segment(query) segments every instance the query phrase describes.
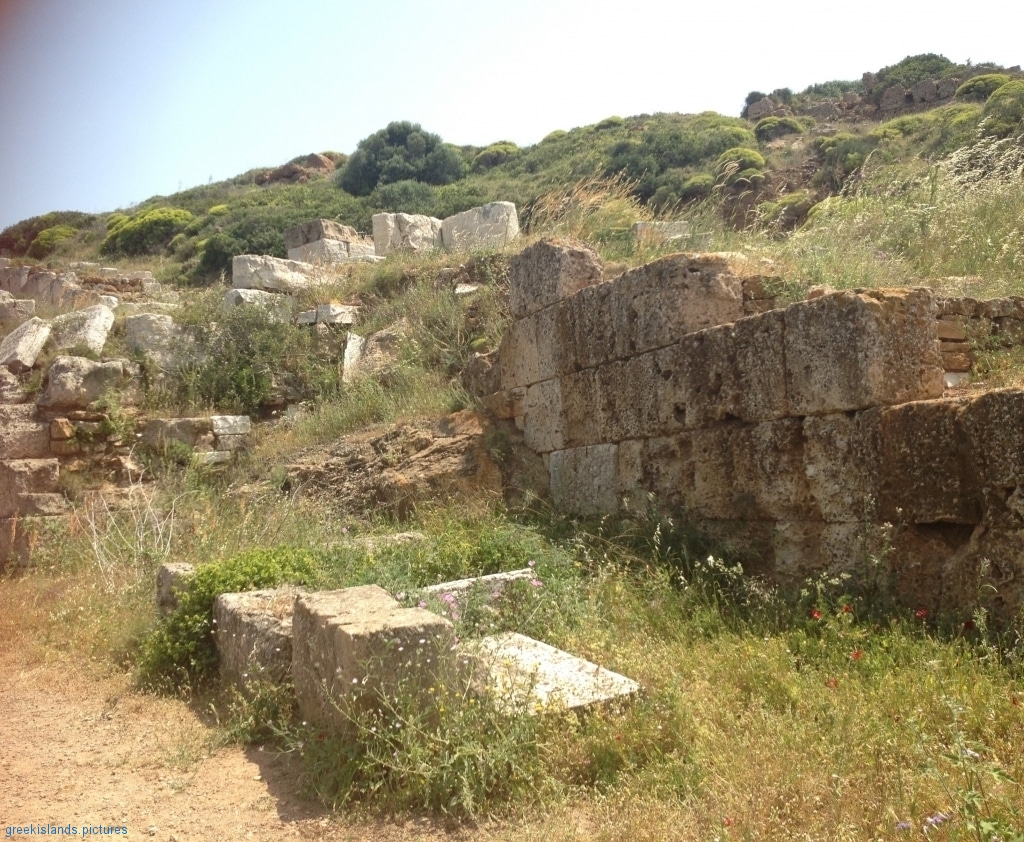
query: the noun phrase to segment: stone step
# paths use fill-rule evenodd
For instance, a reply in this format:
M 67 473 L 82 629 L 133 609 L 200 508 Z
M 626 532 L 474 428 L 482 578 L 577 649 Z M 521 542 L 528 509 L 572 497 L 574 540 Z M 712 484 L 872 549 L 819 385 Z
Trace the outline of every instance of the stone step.
M 511 632 L 464 643 L 462 652 L 474 662 L 478 690 L 494 698 L 497 703 L 510 711 L 534 714 L 552 710 L 569 710 L 578 711 L 619 701 L 626 701 L 641 691 L 637 682 L 556 648 L 518 633 Z

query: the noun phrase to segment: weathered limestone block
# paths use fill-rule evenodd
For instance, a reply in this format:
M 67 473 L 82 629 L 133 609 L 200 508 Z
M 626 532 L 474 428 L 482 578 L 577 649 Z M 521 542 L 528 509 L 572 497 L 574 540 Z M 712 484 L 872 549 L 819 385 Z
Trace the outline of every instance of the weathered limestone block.
M 32 517 L 55 517 L 65 514 L 70 506 L 67 499 L 62 493 L 26 493 L 18 496 L 17 507 L 17 516 Z
M 557 311 L 551 306 L 511 323 L 503 336 L 499 351 L 502 389 L 511 389 L 521 386 L 527 386 L 558 376 L 560 368 L 560 339 L 556 326 Z
M 213 433 L 213 421 L 211 417 L 190 417 L 192 418 L 151 419 L 147 422 L 142 434 L 141 444 L 149 449 L 163 450 L 170 442 L 177 442 L 193 448 L 203 435 Z
M 225 292 L 223 307 L 226 312 L 241 306 L 259 307 L 265 311 L 270 319 L 275 321 L 286 322 L 291 320 L 293 309 L 293 300 L 291 296 L 276 292 L 271 292 L 255 289 L 230 289 Z
M 261 682 L 279 683 L 290 678 L 292 659 L 292 619 L 296 597 L 305 591 L 295 587 L 277 588 L 219 595 L 214 602 L 213 615 L 221 679 L 226 682 L 248 689 Z
M 245 435 L 221 435 L 216 438 L 214 446 L 215 450 L 219 452 L 231 452 L 248 449 L 249 444 L 249 436 Z
M 236 416 L 216 415 L 210 417 L 210 423 L 213 434 L 218 437 L 228 435 L 248 435 L 252 429 L 251 419 L 247 416 Z
M 630 679 L 551 646 L 514 632 L 474 640 L 465 648 L 474 665 L 475 681 L 478 691 L 490 695 L 498 706 L 510 713 L 534 714 L 562 710 L 579 711 L 615 702 L 623 702 L 640 692 L 640 685 Z
M 960 548 L 948 561 L 942 581 L 942 603 L 945 610 L 960 611 L 965 618 L 978 605 L 988 608 L 997 621 L 1005 623 L 1013 619 L 1024 603 L 1024 530 L 995 528 L 979 525 L 975 529 L 966 545 Z
M 445 680 L 454 633 L 449 621 L 423 609 L 404 607 L 379 586 L 366 586 L 297 596 L 293 618 L 293 650 L 292 671 L 298 705 L 303 718 L 318 725 L 332 727 L 344 733 L 350 730 L 349 716 L 374 704 L 380 694 L 404 693 L 427 698 L 429 688 Z
M 770 97 L 763 97 L 747 106 L 747 119 L 754 121 L 773 114 L 778 107 L 776 102 Z
M 973 470 L 975 478 L 972 487 L 978 495 L 983 514 L 983 522 L 989 525 L 1009 528 L 1018 527 L 1024 528 L 1024 390 L 1004 389 L 981 394 L 965 403 L 958 418 L 963 431 L 959 442 L 964 449 L 962 455 L 963 464 Z
M 233 451 L 227 450 L 218 450 L 214 451 L 204 451 L 194 452 L 191 457 L 191 464 L 200 467 L 214 467 L 227 464 L 231 462 L 233 458 Z
M 911 402 L 898 406 L 880 408 L 862 413 L 860 424 L 876 427 L 867 434 L 874 436 L 876 443 L 868 446 L 877 452 L 878 459 L 873 468 L 877 473 L 876 488 L 878 507 L 877 516 L 885 521 L 919 523 L 978 523 L 982 517 L 982 495 L 979 479 L 971 453 L 970 439 L 960 422 L 960 415 L 966 403 L 963 399 Z
M 0 365 L 6 366 L 11 372 L 17 374 L 31 370 L 49 338 L 51 333 L 50 325 L 38 318 L 33 317 L 16 328 L 0 342 Z
M 117 392 L 121 398 L 130 401 L 133 397 L 130 389 L 138 380 L 140 373 L 139 366 L 129 360 L 117 359 L 98 363 L 83 357 L 58 356 L 50 366 L 43 391 L 37 401 L 38 406 L 49 408 L 76 408 L 85 409 L 109 392 Z
M 530 246 L 512 258 L 509 267 L 509 307 L 513 319 L 520 319 L 570 296 L 584 287 L 602 283 L 602 262 L 597 253 L 584 244 L 574 240 L 544 239 Z
M 36 418 L 36 406 L 32 404 L 19 404 L 17 405 L 0 405 L 0 459 L 33 459 L 49 457 L 49 425 Z
M 351 326 L 357 322 L 359 310 L 358 306 L 327 303 L 317 305 L 316 312 L 316 320 L 318 324 L 337 324 Z
M 618 303 L 615 308 L 625 313 L 629 329 L 616 337 L 616 355 L 620 357 L 668 346 L 689 333 L 718 325 L 734 322 L 744 316 L 742 279 L 732 273 L 727 255 L 716 254 L 682 255 L 668 256 L 626 273 L 613 283 Z
M 102 303 L 56 317 L 51 324 L 54 346 L 57 351 L 69 351 L 83 348 L 97 355 L 102 354 L 108 334 L 114 323 L 114 312 Z
M 322 239 L 293 248 L 289 248 L 287 252 L 289 260 L 309 264 L 341 263 L 358 262 L 372 262 L 381 258 L 376 257 L 373 244 L 361 241 L 345 242 L 329 239 Z
M 803 421 L 804 446 L 804 470 L 811 494 L 825 521 L 836 522 L 861 522 L 878 516 L 878 478 L 883 468 L 877 448 L 877 424 L 870 424 L 860 415 L 841 413 L 823 416 L 809 416 Z
M 28 394 L 22 385 L 18 377 L 9 371 L 6 367 L 0 366 L 0 404 L 19 404 L 28 401 Z
M 399 213 L 381 213 L 372 216 L 372 232 L 375 254 L 382 257 L 394 251 L 403 251 L 420 252 L 442 247 L 442 220 L 423 215 Z
M 333 220 L 320 218 L 312 220 L 284 230 L 285 247 L 289 250 L 294 249 L 306 244 L 324 240 L 347 242 L 360 240 L 361 238 L 357 231 L 353 228 Z
M 585 287 L 556 306 L 556 329 L 560 354 L 559 367 L 563 374 L 597 366 L 616 358 L 616 337 L 627 329 L 624 313 L 616 309 L 620 301 L 614 296 L 615 281 Z M 508 358 L 511 364 L 515 364 L 514 355 L 502 353 L 502 366 Z
M 818 520 L 822 518 L 812 498 L 804 471 L 802 419 L 792 418 L 754 425 L 725 424 L 692 432 L 694 462 L 694 500 L 696 513 L 705 518 L 723 520 Z
M 0 301 L 0 330 L 7 330 L 19 326 L 34 316 L 36 309 L 36 302 L 31 299 L 10 299 L 5 301 Z
M 56 491 L 59 472 L 59 464 L 57 459 L 16 459 L 0 461 L 0 518 L 9 518 L 21 515 L 43 514 L 47 512 L 32 511 L 31 499 L 33 495 L 51 495 Z M 56 495 L 60 498 L 66 504 L 63 497 Z
M 195 570 L 192 564 L 182 562 L 161 564 L 157 572 L 156 593 L 157 605 L 160 615 L 167 616 L 177 609 L 179 594 L 183 592 Z
M 561 431 L 567 447 L 580 447 L 605 441 L 605 421 L 602 409 L 601 389 L 598 377 L 599 369 L 591 368 L 563 376 L 556 381 L 560 385 L 561 405 Z
M 601 417 L 604 441 L 618 442 L 624 439 L 639 438 L 659 431 L 659 401 L 655 399 L 660 387 L 665 383 L 659 370 L 656 353 L 647 353 L 626 360 L 609 363 L 596 369 L 596 375 L 599 403 L 594 406 L 594 414 Z
M 29 271 L 29 267 L 25 266 L 19 267 L 0 267 L 0 290 L 7 292 L 16 297 L 28 297 L 26 296 L 21 296 L 21 292 L 27 282 Z
M 557 451 L 550 453 L 549 462 L 552 500 L 557 510 L 571 515 L 597 515 L 613 513 L 619 509 L 618 446 L 614 444 L 598 444 L 585 447 Z
M 232 286 L 236 289 L 255 289 L 267 292 L 296 293 L 309 287 L 313 282 L 313 268 L 308 264 L 261 255 L 237 255 L 232 260 Z
M 695 506 L 695 463 L 692 437 L 688 432 L 671 436 L 654 437 L 644 440 L 641 454 L 641 488 L 654 494 L 658 500 L 672 506 L 679 506 L 692 511 Z M 625 444 L 620 443 L 620 452 Z
M 462 383 L 470 395 L 477 397 L 489 396 L 501 390 L 500 363 L 500 357 L 497 352 L 493 351 L 486 354 L 474 353 L 465 366 L 462 373 Z
M 519 223 L 515 205 L 511 202 L 493 202 L 483 206 L 465 211 L 445 219 L 442 224 L 442 241 L 445 248 L 451 251 L 501 247 L 517 239 L 519 235 Z
M 524 568 L 515 570 L 445 582 L 423 588 L 423 594 L 442 595 L 449 594 L 463 600 L 476 594 L 485 595 L 493 595 L 501 592 L 510 582 L 532 579 L 538 574 L 531 568 Z
M 404 324 L 398 323 L 393 326 L 379 331 L 364 338 L 350 332 L 347 338 L 343 361 L 343 383 L 351 383 L 358 377 L 374 374 L 384 370 L 394 363 L 398 358 L 404 336 Z
M 811 415 L 868 408 L 938 397 L 943 393 L 943 374 L 937 346 L 934 295 L 929 289 L 834 293 L 790 306 L 785 312 L 785 348 L 788 409 L 792 415 Z
M 560 380 L 556 378 L 537 383 L 527 387 L 523 405 L 523 432 L 526 445 L 536 453 L 545 453 L 565 447 L 566 442 Z
M 125 322 L 126 334 L 126 343 L 131 350 L 141 355 L 153 366 L 161 371 L 174 371 L 189 360 L 196 361 L 194 349 L 194 339 L 181 327 L 176 324 L 170 314 L 142 313 L 127 317 Z

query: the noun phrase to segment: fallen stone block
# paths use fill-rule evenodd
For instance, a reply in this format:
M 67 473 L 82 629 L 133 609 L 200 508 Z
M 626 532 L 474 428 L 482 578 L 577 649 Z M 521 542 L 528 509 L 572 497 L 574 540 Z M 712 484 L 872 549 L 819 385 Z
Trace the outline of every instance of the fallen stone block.
M 398 359 L 404 334 L 403 325 L 397 324 L 365 337 L 360 337 L 353 333 L 348 333 L 343 361 L 342 383 L 351 383 L 358 377 L 370 375 L 384 370 Z
M 213 617 L 221 680 L 245 689 L 261 682 L 282 683 L 290 678 L 292 661 L 292 619 L 296 597 L 305 590 L 295 587 L 280 588 L 219 595 L 214 602 Z
M 0 330 L 7 330 L 19 326 L 33 317 L 36 310 L 36 302 L 31 299 L 11 299 L 6 301 L 0 301 Z
M 255 289 L 267 292 L 288 293 L 296 293 L 306 289 L 314 282 L 313 267 L 308 264 L 261 255 L 237 255 L 232 260 L 232 286 L 236 289 Z
M 518 238 L 519 234 L 519 223 L 515 205 L 511 202 L 493 202 L 486 205 L 463 212 L 447 218 L 443 221 L 441 230 L 442 240 L 445 248 L 451 251 L 502 247 Z
M 352 717 L 375 706 L 381 696 L 409 695 L 429 705 L 429 689 L 444 681 L 452 661 L 453 627 L 447 620 L 421 608 L 405 608 L 379 586 L 366 586 L 297 596 L 293 618 L 293 649 L 292 672 L 299 709 L 304 720 L 350 733 Z
M 158 609 L 161 615 L 166 616 L 178 608 L 178 596 L 187 586 L 188 581 L 195 571 L 194 565 L 182 562 L 177 563 L 163 563 L 158 570 L 156 584 L 156 600 Z
M 31 370 L 50 337 L 52 326 L 38 318 L 33 317 L 22 324 L 0 341 L 0 365 L 6 366 L 12 373 L 17 374 Z
M 337 324 L 351 326 L 355 324 L 358 316 L 359 310 L 358 306 L 334 304 L 319 304 L 316 309 L 316 322 L 322 324 Z
M 477 691 L 487 695 L 500 707 L 513 714 L 535 714 L 570 710 L 581 711 L 615 703 L 623 703 L 640 693 L 641 689 L 637 682 L 549 645 L 517 633 L 506 633 L 463 644 L 462 653 L 473 661 Z
M 322 239 L 305 244 L 287 249 L 288 260 L 309 264 L 319 264 L 345 262 L 349 260 L 348 243 L 330 239 Z
M 0 404 L 20 404 L 28 401 L 29 395 L 22 385 L 20 379 L 12 373 L 6 367 L 0 366 Z
M 126 334 L 126 343 L 131 350 L 141 355 L 153 366 L 160 371 L 174 371 L 187 362 L 200 362 L 201 360 L 195 352 L 195 340 L 167 314 L 149 313 L 128 316 L 125 322 Z
M 249 416 L 236 416 L 216 415 L 210 417 L 210 424 L 213 434 L 218 437 L 228 435 L 248 435 L 252 429 L 252 424 Z
M 381 258 L 395 251 L 423 252 L 442 247 L 442 221 L 429 216 L 398 213 L 381 213 L 372 216 L 372 232 L 375 254 Z
M 98 356 L 102 354 L 109 333 L 114 323 L 114 312 L 102 303 L 56 317 L 51 324 L 54 347 L 57 351 L 68 351 L 84 349 Z
M 131 387 L 139 382 L 140 370 L 137 364 L 125 359 L 119 359 L 97 362 L 82 357 L 60 356 L 54 360 L 49 369 L 44 388 L 37 401 L 38 406 L 48 408 L 72 408 L 85 409 L 108 393 L 115 392 L 125 401 L 131 401 L 133 397 Z
M 291 296 L 276 292 L 269 292 L 257 289 L 230 289 L 225 292 L 223 309 L 228 312 L 240 306 L 258 307 L 265 311 L 270 318 L 276 321 L 286 322 L 292 320 L 293 300 Z
M 460 599 L 467 597 L 476 592 L 486 592 L 493 596 L 502 591 L 507 584 L 516 581 L 533 579 L 536 574 L 532 568 L 525 568 L 516 570 L 456 580 L 429 586 L 423 589 L 423 593 L 441 596 L 449 594 Z
M 211 417 L 193 417 L 165 419 L 155 418 L 148 420 L 142 432 L 141 444 L 148 449 L 163 450 L 173 441 L 193 448 L 205 434 L 213 434 L 213 422 Z
M 307 244 L 324 240 L 339 241 L 343 242 L 360 240 L 361 238 L 357 231 L 353 228 L 333 220 L 320 218 L 308 221 L 297 226 L 285 229 L 284 234 L 285 245 L 286 249 L 294 249 Z
M 198 467 L 215 467 L 230 463 L 233 458 L 233 451 L 229 450 L 211 451 L 197 452 L 193 453 L 191 458 L 192 464 Z

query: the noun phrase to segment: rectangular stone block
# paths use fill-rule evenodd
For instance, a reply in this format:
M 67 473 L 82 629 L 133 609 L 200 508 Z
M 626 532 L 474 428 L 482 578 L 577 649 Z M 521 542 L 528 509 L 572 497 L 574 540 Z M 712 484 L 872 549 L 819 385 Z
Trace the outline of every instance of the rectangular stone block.
M 939 397 L 943 391 L 942 365 L 938 353 L 935 301 L 931 289 L 833 293 L 789 306 L 785 311 L 785 353 L 788 410 L 792 415 L 811 415 L 862 409 Z
M 978 523 L 982 519 L 983 503 L 981 480 L 970 457 L 971 444 L 960 421 L 960 415 L 966 406 L 963 398 L 908 403 L 900 406 L 881 408 L 862 413 L 861 424 L 878 425 L 875 432 L 878 460 L 875 466 L 879 519 L 896 523 Z
M 32 459 L 47 458 L 49 454 L 49 425 L 36 417 L 36 406 L 32 404 L 20 404 L 18 405 L 0 405 L 0 460 L 17 459 Z
M 1006 389 L 985 393 L 964 402 L 958 419 L 962 429 L 961 442 L 964 450 L 961 456 L 963 465 L 972 470 L 974 479 L 972 486 L 978 495 L 985 524 L 1007 528 L 1024 525 L 1024 390 Z
M 586 369 L 575 373 L 562 376 L 558 381 L 560 383 L 563 430 L 566 445 L 570 447 L 579 447 L 599 443 L 606 439 L 605 431 L 606 427 L 603 413 L 598 376 L 598 369 Z
M 284 237 L 286 249 L 294 249 L 306 244 L 327 240 L 346 242 L 360 239 L 358 232 L 351 227 L 330 219 L 315 219 L 284 230 Z
M 350 305 L 332 304 L 329 303 L 317 305 L 316 312 L 316 322 L 324 324 L 337 324 L 351 326 L 356 323 L 359 311 L 359 307 Z
M 188 581 L 195 571 L 194 565 L 184 562 L 164 563 L 158 568 L 156 583 L 156 600 L 159 613 L 165 617 L 177 609 L 179 596 L 187 586 Z
M 441 596 L 446 595 L 451 595 L 461 600 L 466 598 L 477 592 L 486 595 L 493 595 L 503 590 L 505 586 L 512 582 L 534 578 L 536 574 L 532 568 L 524 568 L 516 570 L 456 580 L 429 586 L 423 589 L 423 593 Z
M 596 369 L 596 375 L 599 403 L 594 406 L 594 414 L 600 417 L 602 427 L 600 441 L 617 442 L 626 439 L 639 438 L 659 432 L 659 402 L 654 399 L 663 383 L 654 353 L 640 355 L 627 360 L 610 363 Z
M 520 231 L 515 203 L 502 201 L 490 203 L 446 218 L 442 222 L 441 237 L 444 246 L 448 251 L 500 248 L 516 240 Z
M 374 705 L 379 695 L 410 694 L 427 702 L 429 688 L 450 675 L 453 628 L 447 620 L 423 609 L 402 607 L 390 594 L 375 585 L 301 595 L 296 599 L 293 620 L 293 649 L 292 672 L 299 709 L 305 720 L 347 733 L 353 715 Z
M 700 517 L 722 520 L 769 520 L 784 519 L 821 520 L 821 515 L 810 493 L 804 470 L 802 419 L 783 419 L 755 425 L 729 424 L 693 432 L 695 509 Z
M 566 440 L 560 379 L 551 379 L 528 387 L 523 404 L 523 432 L 526 445 L 535 452 L 544 453 L 563 448 Z
M 348 243 L 330 239 L 320 239 L 318 240 L 287 249 L 287 257 L 289 261 L 294 261 L 312 265 L 345 262 L 349 260 Z
M 304 591 L 294 586 L 237 593 L 220 594 L 215 600 L 213 609 L 214 637 L 218 653 L 221 680 L 246 689 L 260 682 L 279 683 L 290 678 L 292 662 L 292 619 L 296 597 Z
M 585 287 L 600 283 L 602 279 L 600 258 L 592 249 L 574 240 L 544 239 L 532 245 L 513 257 L 509 267 L 509 307 L 513 319 L 519 319 L 552 305 Z
M 721 256 L 679 254 L 666 257 L 625 273 L 613 283 L 617 311 L 625 314 L 626 329 L 617 336 L 616 353 L 620 357 L 656 349 L 675 343 L 684 335 L 711 327 L 734 322 L 744 316 L 742 280 L 733 274 L 726 259 Z
M 557 376 L 559 372 L 559 340 L 555 326 L 556 312 L 554 308 L 547 308 L 529 316 L 511 323 L 502 339 L 499 351 L 501 387 L 507 389 L 531 385 Z
M 251 419 L 247 416 L 237 416 L 215 415 L 210 417 L 209 422 L 212 431 L 215 436 L 236 435 L 246 435 L 250 433 L 252 429 Z
M 616 358 L 616 336 L 622 326 L 617 320 L 623 314 L 616 314 L 615 307 L 617 300 L 613 297 L 614 281 L 586 287 L 555 305 L 556 318 L 555 327 L 558 339 L 560 373 L 568 373 L 598 366 Z
M 804 472 L 808 482 L 811 495 L 825 520 L 832 522 L 857 522 L 870 520 L 879 515 L 878 504 L 879 490 L 877 486 L 881 465 L 877 444 L 877 425 L 857 414 L 840 413 L 831 415 L 809 416 L 803 420 L 804 448 Z
M 551 453 L 548 460 L 552 500 L 557 510 L 571 515 L 597 515 L 613 513 L 619 510 L 618 446 L 614 444 L 598 444 L 585 447 L 562 450 Z
M 627 700 L 640 692 L 640 686 L 632 680 L 551 646 L 513 632 L 476 640 L 467 645 L 466 651 L 473 662 L 476 685 L 479 691 L 489 696 L 502 708 L 510 713 L 534 714 L 568 710 L 577 711 Z

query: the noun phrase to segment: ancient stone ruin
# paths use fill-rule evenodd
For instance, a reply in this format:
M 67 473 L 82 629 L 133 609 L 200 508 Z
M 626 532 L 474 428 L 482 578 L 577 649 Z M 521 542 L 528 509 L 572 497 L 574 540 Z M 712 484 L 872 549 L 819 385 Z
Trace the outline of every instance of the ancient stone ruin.
M 541 241 L 513 258 L 510 270 L 511 323 L 485 384 L 498 387 L 482 400 L 496 415 L 514 420 L 529 446 L 545 458 L 554 505 L 569 514 L 594 515 L 645 505 L 649 493 L 661 507 L 683 510 L 707 531 L 744 547 L 751 569 L 792 585 L 824 571 L 846 571 L 862 582 L 872 576 L 904 601 L 931 610 L 970 610 L 981 589 L 991 585 L 988 605 L 1000 614 L 1015 611 L 1024 601 L 1024 391 L 1010 390 L 944 398 L 945 379 L 966 366 L 962 347 L 940 354 L 940 337 L 957 344 L 966 338 L 963 321 L 984 312 L 1008 333 L 1018 304 L 940 301 L 930 288 L 836 292 L 763 313 L 755 297 L 765 284 L 728 255 L 672 255 L 602 284 L 599 259 L 580 244 Z

